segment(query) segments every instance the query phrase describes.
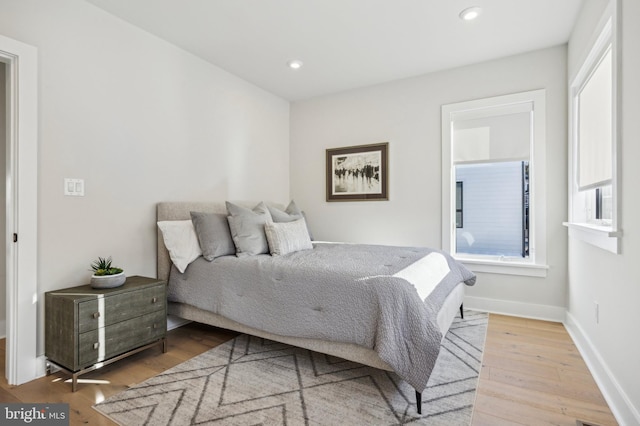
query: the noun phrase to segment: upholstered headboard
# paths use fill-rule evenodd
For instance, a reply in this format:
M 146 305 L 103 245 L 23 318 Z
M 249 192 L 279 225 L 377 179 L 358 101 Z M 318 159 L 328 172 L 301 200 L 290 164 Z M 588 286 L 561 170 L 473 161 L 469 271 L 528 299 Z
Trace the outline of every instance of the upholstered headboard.
M 190 211 L 213 213 L 221 213 L 226 214 L 227 210 L 225 202 L 161 202 L 157 204 L 157 221 L 176 220 L 191 220 Z M 168 280 L 172 264 L 161 233 L 160 229 L 156 227 L 157 231 L 157 279 Z M 259 202 L 233 201 L 236 204 L 244 206 L 252 209 Z M 280 209 L 284 209 L 282 205 L 278 203 L 267 202 L 267 204 Z

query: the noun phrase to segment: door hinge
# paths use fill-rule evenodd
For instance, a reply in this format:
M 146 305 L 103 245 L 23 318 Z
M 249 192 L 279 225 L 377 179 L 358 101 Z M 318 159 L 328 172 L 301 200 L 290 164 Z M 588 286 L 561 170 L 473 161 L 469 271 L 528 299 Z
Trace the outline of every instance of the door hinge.
M 18 240 L 18 235 L 19 234 L 15 233 L 13 235 L 13 241 L 15 244 Z

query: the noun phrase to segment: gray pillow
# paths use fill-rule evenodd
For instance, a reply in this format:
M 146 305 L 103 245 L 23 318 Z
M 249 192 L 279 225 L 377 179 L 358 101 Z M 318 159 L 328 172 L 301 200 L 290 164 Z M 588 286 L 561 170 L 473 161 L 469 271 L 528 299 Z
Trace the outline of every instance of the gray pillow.
M 236 249 L 230 231 L 226 215 L 218 213 L 190 212 L 192 221 L 205 259 L 209 261 L 213 261 L 217 257 L 236 254 Z
M 269 246 L 271 255 L 283 255 L 297 251 L 313 249 L 313 246 L 309 236 L 304 217 L 294 221 L 277 223 L 266 223 L 264 227 Z
M 227 208 L 229 215 L 227 218 L 232 236 L 236 249 L 236 254 L 238 257 L 269 253 L 269 249 L 264 229 L 264 225 L 268 222 L 272 222 L 272 218 L 266 205 L 262 202 L 255 206 L 253 210 L 227 202 L 226 203 Z
M 276 208 L 268 205 L 268 209 L 271 215 L 274 222 L 278 223 L 285 222 L 289 222 L 300 219 L 302 217 L 302 213 L 293 200 L 292 200 L 287 207 L 285 211 Z
M 299 209 L 292 199 L 285 211 L 276 208 L 268 205 L 268 208 L 274 223 L 291 222 L 303 218 L 305 219 L 305 222 L 310 239 L 313 240 L 313 237 L 311 231 L 308 226 L 304 212 Z

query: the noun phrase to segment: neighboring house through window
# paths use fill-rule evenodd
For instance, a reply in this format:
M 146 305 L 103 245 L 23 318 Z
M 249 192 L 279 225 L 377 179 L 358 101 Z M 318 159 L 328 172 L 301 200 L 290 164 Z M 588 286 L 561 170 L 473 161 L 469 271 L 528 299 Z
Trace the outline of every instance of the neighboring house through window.
M 456 194 L 456 253 L 487 255 L 527 259 L 529 255 L 528 239 L 529 229 L 528 210 L 528 160 L 488 163 L 455 165 L 457 186 L 466 183 L 468 203 L 464 206 L 467 213 L 465 223 L 461 219 L 462 209 L 458 210 L 458 194 Z

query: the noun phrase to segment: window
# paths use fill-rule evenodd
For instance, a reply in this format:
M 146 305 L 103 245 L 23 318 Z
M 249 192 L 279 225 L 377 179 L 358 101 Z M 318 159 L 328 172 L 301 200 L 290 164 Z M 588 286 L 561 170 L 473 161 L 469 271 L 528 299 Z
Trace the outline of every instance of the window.
M 619 253 L 619 238 L 621 234 L 618 229 L 617 206 L 616 158 L 617 150 L 617 118 L 616 110 L 617 98 L 616 59 L 614 22 L 612 18 L 615 14 L 609 8 L 596 32 L 597 37 L 576 75 L 570 83 L 570 145 L 571 149 L 569 174 L 570 190 L 570 215 L 568 224 L 571 237 L 580 239 L 612 252 Z
M 546 251 L 544 202 L 536 204 L 536 197 L 544 201 L 544 137 L 545 91 L 534 91 L 442 106 L 443 180 L 443 248 L 475 271 L 537 276 L 546 276 Z

